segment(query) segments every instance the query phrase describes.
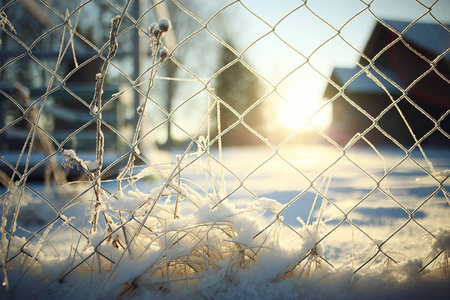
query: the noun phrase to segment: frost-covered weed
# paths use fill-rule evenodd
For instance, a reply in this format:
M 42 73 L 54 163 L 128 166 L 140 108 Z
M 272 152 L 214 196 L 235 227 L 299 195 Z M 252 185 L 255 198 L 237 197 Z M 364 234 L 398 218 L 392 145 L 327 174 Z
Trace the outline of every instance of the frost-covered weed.
M 369 291 L 364 293 L 356 287 L 357 297 L 375 290 L 371 285 L 384 287 L 389 284 L 408 286 L 420 282 L 419 272 L 432 265 L 433 269 L 447 272 L 450 249 L 450 231 L 436 231 L 425 258 L 395 262 L 381 240 L 373 239 L 361 253 L 353 253 L 352 258 L 334 267 L 327 259 L 326 237 L 332 232 L 327 223 L 342 216 L 323 219 L 323 213 L 329 202 L 324 192 L 316 222 L 310 222 L 319 193 L 315 198 L 307 222 L 298 217 L 299 226 L 288 226 L 281 215 L 287 206 L 273 199 L 260 197 L 244 208 L 239 208 L 226 198 L 225 181 L 218 182 L 208 162 L 202 162 L 201 157 L 210 158 L 208 137 L 199 137 L 194 141 L 199 147 L 198 152 L 179 154 L 173 164 L 147 166 L 138 172 L 134 162 L 140 154 L 139 145 L 142 123 L 146 115 L 146 106 L 158 72 L 171 55 L 169 50 L 163 45 L 162 38 L 171 27 L 170 20 L 162 19 L 149 27 L 150 46 L 153 59 L 149 71 L 147 95 L 137 109 L 139 117 L 129 151 L 127 164 L 113 182 L 117 188 L 104 187 L 108 183 L 102 179 L 103 165 L 103 134 L 101 128 L 101 95 L 108 62 L 114 55 L 109 55 L 101 72 L 96 77 L 96 97 L 92 100 L 91 115 L 97 119 L 98 129 L 97 159 L 93 161 L 82 160 L 73 149 L 62 150 L 62 165 L 67 168 L 77 167 L 86 174 L 88 181 L 58 187 L 66 190 L 65 203 L 53 208 L 51 221 L 35 232 L 20 228 L 28 237 L 11 236 L 2 246 L 3 268 L 13 284 L 10 295 L 20 297 L 34 296 L 38 298 L 168 297 L 229 298 L 257 298 L 262 296 L 274 299 L 289 296 L 293 298 L 323 296 L 328 298 L 337 296 L 347 299 L 355 282 Z M 116 38 L 120 24 L 119 18 L 113 18 L 109 53 L 114 53 L 118 46 Z M 193 169 L 205 177 L 205 183 L 188 181 L 183 172 Z M 13 185 L 9 189 L 11 202 L 17 203 L 26 196 Z M 160 185 L 150 188 L 139 183 L 152 175 L 160 179 Z M 356 271 L 353 264 L 357 257 L 368 253 L 372 256 Z M 448 171 L 430 173 L 438 180 L 447 179 Z M 195 156 L 194 163 L 185 161 L 190 155 Z M 329 287 L 321 295 L 321 285 Z M 2 235 L 8 235 L 7 229 L 4 225 Z M 92 288 L 82 289 L 88 282 Z M 22 201 L 22 205 L 29 204 L 33 201 Z M 345 219 L 353 226 L 350 219 Z

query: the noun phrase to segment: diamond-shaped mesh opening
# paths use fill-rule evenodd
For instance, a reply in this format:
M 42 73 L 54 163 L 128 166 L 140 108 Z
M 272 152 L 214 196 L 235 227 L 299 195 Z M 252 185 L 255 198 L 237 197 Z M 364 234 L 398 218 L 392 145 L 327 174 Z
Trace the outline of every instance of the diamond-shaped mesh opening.
M 440 141 L 440 145 L 444 146 L 442 147 L 447 147 L 449 144 L 448 137 L 450 136 L 448 132 L 450 132 L 450 130 L 441 130 L 435 129 L 437 130 L 431 130 L 430 133 L 432 134 L 427 135 L 423 142 L 426 144 L 427 143 L 427 139 L 433 140 Z M 445 125 L 450 123 L 446 118 L 442 123 L 447 129 L 449 125 Z
M 386 290 L 394 293 L 413 277 L 429 276 L 416 286 L 447 276 L 449 247 L 449 165 L 450 125 L 448 49 L 448 4 L 444 1 L 278 1 L 157 1 L 104 0 L 85 2 L 55 1 L 9 1 L 0 8 L 0 196 L 2 209 L 0 265 L 7 296 L 22 298 L 37 294 L 34 283 L 38 283 L 41 297 L 58 294 L 68 287 L 76 287 L 86 298 L 137 297 L 148 293 L 207 298 L 254 293 L 299 295 L 297 282 L 312 278 L 322 290 L 322 285 L 360 297 L 358 283 L 383 282 L 383 289 L 364 291 L 382 299 Z
M 319 17 L 323 20 L 326 20 L 327 23 L 337 29 L 341 28 L 350 20 L 355 16 L 366 8 L 365 4 L 361 2 L 357 1 L 346 1 L 340 4 L 333 2 L 329 3 L 326 1 L 315 1 L 311 3 L 308 3 L 308 8 L 312 11 Z M 333 19 L 330 15 L 335 13 L 339 16 Z
M 379 49 L 384 52 L 376 59 L 379 64 L 387 64 L 392 65 L 392 67 L 396 72 L 399 79 L 397 84 L 398 84 L 403 88 L 405 88 L 412 84 L 414 80 L 415 80 L 427 70 L 429 69 L 429 64 L 403 44 L 400 40 L 396 42 L 393 41 L 398 37 L 393 33 L 392 42 L 388 40 L 382 47 L 389 47 L 386 49 Z M 397 57 L 401 54 L 410 56 L 409 60 L 410 60 L 412 64 L 406 66 L 394 58 Z M 415 68 L 412 68 L 411 65 L 416 66 Z
M 409 214 L 383 193 L 376 189 L 375 191 L 368 194 L 360 204 L 351 211 L 349 217 L 358 228 L 373 239 L 385 241 L 392 232 L 393 228 L 398 227 L 409 219 Z M 383 206 L 379 207 L 382 202 Z M 384 227 L 381 230 L 380 227 Z
M 409 94 L 412 100 L 420 107 L 431 101 L 436 105 L 436 109 L 426 109 L 425 112 L 430 116 L 436 120 L 440 119 L 450 107 L 444 96 L 449 91 L 448 82 L 438 74 L 446 74 L 450 73 L 448 67 L 447 70 L 442 72 L 437 72 L 433 71 L 428 73 L 417 82 L 410 90 Z M 426 86 L 433 87 L 429 89 L 425 88 Z M 427 99 L 425 101 L 421 99 Z
M 243 57 L 246 63 L 260 75 L 264 80 L 268 81 L 272 84 L 275 85 L 284 79 L 285 76 L 297 69 L 299 65 L 303 64 L 305 60 L 304 56 L 300 54 L 294 49 L 285 43 L 272 32 L 257 40 L 246 50 Z M 269 64 L 262 64 L 259 62 L 269 59 L 269 57 L 278 57 L 280 58 L 276 68 Z M 282 59 L 287 57 L 289 59 Z
M 357 49 L 354 44 L 349 44 L 345 37 L 342 35 L 346 32 L 342 31 L 339 35 L 334 36 L 328 40 L 318 48 L 314 52 L 309 59 L 309 64 L 318 72 L 319 72 L 324 81 L 328 82 L 332 69 L 329 64 L 333 64 L 339 60 L 343 59 L 351 61 L 354 61 L 359 55 L 358 51 L 363 51 Z M 344 30 L 347 28 L 346 26 Z
M 448 200 L 445 196 L 444 192 L 440 191 L 434 191 L 429 194 L 422 197 L 423 202 L 416 208 L 418 209 L 417 213 L 421 213 L 426 216 L 433 216 L 433 218 L 439 218 L 439 217 L 449 213 L 448 204 Z M 428 218 L 421 218 L 416 220 L 422 227 L 427 228 L 431 228 L 436 225 Z M 443 220 L 443 225 L 446 226 L 448 222 L 447 220 Z M 447 191 L 448 189 L 448 183 L 447 186 Z
M 365 112 L 360 110 L 362 109 L 358 107 L 359 106 L 355 107 L 352 100 L 347 96 L 342 96 L 333 101 L 333 120 L 337 126 L 331 129 L 330 132 L 331 137 L 342 146 L 349 142 L 356 134 L 364 132 L 365 130 L 373 124 L 373 121 L 368 118 Z
M 286 17 L 282 21 L 276 28 L 277 35 L 284 41 L 303 55 L 310 56 L 314 50 L 318 48 L 325 41 L 336 34 L 335 30 L 334 30 L 324 23 L 318 18 L 305 6 L 303 6 Z M 301 20 L 299 25 L 298 20 Z
M 231 40 L 235 41 L 239 40 L 238 44 L 234 45 L 234 49 L 238 52 L 241 53 L 252 47 L 255 42 L 270 32 L 271 28 L 269 27 L 249 10 L 248 10 L 242 5 L 238 3 L 233 3 L 233 4 L 225 7 L 219 14 L 215 15 L 213 19 L 208 22 L 208 27 L 214 35 L 224 41 Z M 241 15 L 244 17 L 243 22 L 237 23 L 227 20 L 234 15 Z
M 373 16 L 367 8 L 362 8 L 360 12 L 356 14 L 351 18 L 347 19 L 347 21 L 344 25 L 344 27 L 340 29 L 340 38 L 350 47 L 361 54 L 366 47 L 368 38 L 369 38 L 369 33 L 373 28 L 377 22 Z M 365 39 L 358 38 L 358 36 L 363 36 L 367 38 Z M 371 26 L 366 26 L 367 22 L 369 22 Z M 362 61 L 367 61 L 366 59 L 361 57 Z
M 296 192 L 297 194 L 301 191 L 308 188 L 310 184 L 309 180 L 302 171 L 298 169 L 295 165 L 291 165 L 278 155 L 268 157 L 266 161 L 258 167 L 258 169 L 253 172 L 249 178 L 255 182 L 260 182 L 268 176 L 271 176 L 271 173 L 278 174 L 280 177 L 282 173 L 284 178 L 285 176 L 287 182 L 279 184 L 283 184 L 286 186 L 297 186 Z M 277 191 L 276 184 L 272 185 L 268 185 L 260 188 L 261 192 L 259 193 L 264 193 L 266 197 L 273 198 L 268 196 L 267 195 L 268 191 Z
M 373 3 L 370 7 L 374 14 L 379 17 L 382 13 L 386 13 L 387 9 L 393 15 L 397 14 L 400 15 L 403 10 L 407 9 L 409 13 L 409 17 L 415 19 L 420 17 L 427 12 L 427 7 L 420 4 L 416 2 L 409 2 L 402 6 L 398 5 L 388 6 L 384 5 L 389 1 L 383 0 L 381 1 L 377 1 L 377 3 Z M 429 2 L 428 5 L 432 5 Z M 435 9 L 435 7 L 432 8 Z
M 410 131 L 412 131 L 416 138 L 419 139 L 434 127 L 436 124 L 424 115 L 414 106 L 402 99 L 401 101 L 397 102 L 396 106 L 387 111 L 379 120 L 378 124 L 380 128 L 401 143 L 406 147 L 410 147 L 415 141 Z M 407 122 L 407 120 L 416 120 L 413 122 Z M 401 115 L 398 110 L 400 108 Z

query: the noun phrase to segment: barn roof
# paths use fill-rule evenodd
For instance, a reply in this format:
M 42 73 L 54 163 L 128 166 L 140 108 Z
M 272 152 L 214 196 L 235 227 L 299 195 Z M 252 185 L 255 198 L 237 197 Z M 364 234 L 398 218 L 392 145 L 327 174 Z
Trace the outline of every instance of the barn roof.
M 410 27 L 403 35 L 404 40 L 427 50 L 437 55 L 443 53 L 450 48 L 450 32 L 440 24 L 436 23 L 425 23 L 417 22 Z M 400 33 L 411 24 L 406 22 L 388 20 L 384 20 L 385 23 Z M 388 30 L 383 24 L 378 23 L 378 26 L 381 26 Z M 445 59 L 450 61 L 450 56 L 446 55 Z M 449 29 L 450 25 L 442 24 Z
M 332 78 L 338 85 L 342 86 L 350 80 L 352 80 L 345 89 L 346 92 L 359 93 L 382 94 L 386 94 L 384 90 L 372 79 L 363 71 L 358 77 L 352 79 L 357 73 L 361 71 L 361 68 L 357 67 L 355 68 L 335 68 L 333 72 Z M 382 76 L 373 70 L 370 70 L 370 74 L 372 74 L 376 79 L 380 81 L 385 88 L 392 94 L 401 94 L 401 91 L 392 84 Z M 398 82 L 398 78 L 393 73 L 388 70 L 380 70 L 390 81 L 394 82 Z M 329 85 L 326 92 L 326 97 L 330 98 L 336 94 L 337 90 L 330 85 Z

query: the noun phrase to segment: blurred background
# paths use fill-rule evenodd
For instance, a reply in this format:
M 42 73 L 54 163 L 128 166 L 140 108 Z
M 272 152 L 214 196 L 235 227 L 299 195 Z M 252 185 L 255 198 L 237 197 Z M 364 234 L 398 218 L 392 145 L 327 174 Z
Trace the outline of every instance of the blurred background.
M 142 1 L 132 1 L 122 25 L 118 41 L 119 49 L 109 68 L 103 93 L 105 130 L 107 152 L 120 153 L 126 152 L 137 121 L 136 110 L 146 93 L 151 58 L 148 35 L 148 26 L 162 17 L 170 19 L 173 28 L 162 40 L 172 55 L 158 74 L 147 108 L 141 150 L 150 147 L 168 148 L 188 143 L 202 135 L 212 140 L 220 133 L 223 146 L 293 143 L 336 143 L 344 147 L 358 132 L 374 144 L 411 147 L 415 141 L 403 119 L 407 119 L 412 130 L 421 143 L 448 147 L 450 124 L 447 114 L 450 108 L 449 90 L 450 6 L 449 1 L 368 1 L 350 0 L 278 1 Z M 30 124 L 23 115 L 29 105 L 41 110 L 40 127 L 66 148 L 91 149 L 95 138 L 95 126 L 88 109 L 94 93 L 95 78 L 106 56 L 111 18 L 120 13 L 127 1 L 67 1 L 3 0 L 0 54 L 1 152 L 17 151 L 23 147 Z M 29 104 L 21 103 L 14 94 L 16 82 L 30 91 Z M 66 47 L 64 55 L 60 55 L 62 43 Z
M 136 166 L 161 165 L 161 175 L 140 177 L 137 184 L 130 168 L 129 181 L 146 191 L 162 181 L 187 181 L 200 194 L 209 192 L 222 201 L 249 207 L 265 197 L 278 201 L 283 209 L 279 216 L 267 209 L 264 216 L 299 227 L 298 216 L 310 224 L 323 218 L 331 227 L 324 237 L 336 248 L 329 252 L 336 257 L 343 253 L 352 259 L 353 230 L 359 234 L 359 239 L 379 248 L 386 243 L 395 250 L 405 247 L 405 241 L 416 242 L 424 233 L 431 237 L 438 227 L 448 228 L 450 134 L 450 1 L 412 0 L 336 0 L 283 1 L 133 0 L 127 9 L 117 37 L 118 51 L 110 63 L 103 88 L 101 128 L 105 138 L 103 176 L 117 175 L 129 161 L 136 159 Z M 50 179 L 49 164 L 55 174 L 62 172 L 60 151 L 71 148 L 84 160 L 96 161 L 97 115 L 91 112 L 97 77 L 108 55 L 111 19 L 123 13 L 127 0 L 45 0 L 2 0 L 0 11 L 0 181 L 7 189 L 16 182 L 36 198 L 42 199 L 48 211 L 67 197 L 51 191 L 44 198 L 42 178 Z M 154 69 L 148 26 L 162 18 L 170 19 L 172 27 L 161 40 L 170 53 L 154 79 L 154 85 L 146 97 Z M 144 100 L 148 100 L 138 141 L 133 141 L 139 117 L 138 108 Z M 27 179 L 39 179 L 38 187 L 30 187 Z M 102 182 L 114 193 L 116 182 Z M 2 199 L 7 199 L 9 193 L 2 190 Z M 168 168 L 172 177 L 163 177 Z M 64 175 L 64 180 L 58 186 L 67 186 Z M 68 178 L 79 178 L 80 172 Z M 61 216 L 56 209 L 50 213 Z

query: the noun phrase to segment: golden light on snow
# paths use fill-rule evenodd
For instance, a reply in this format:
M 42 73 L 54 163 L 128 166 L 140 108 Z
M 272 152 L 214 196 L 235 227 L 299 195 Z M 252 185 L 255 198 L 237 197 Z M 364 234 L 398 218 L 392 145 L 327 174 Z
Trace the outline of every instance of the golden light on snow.
M 300 91 L 293 89 L 289 91 L 285 101 L 280 102 L 278 113 L 279 120 L 282 125 L 290 129 L 312 129 L 310 122 L 320 129 L 325 129 L 331 125 L 332 119 L 330 104 L 324 107 L 325 102 L 320 100 L 318 96 L 312 93 L 305 93 L 304 91 Z

